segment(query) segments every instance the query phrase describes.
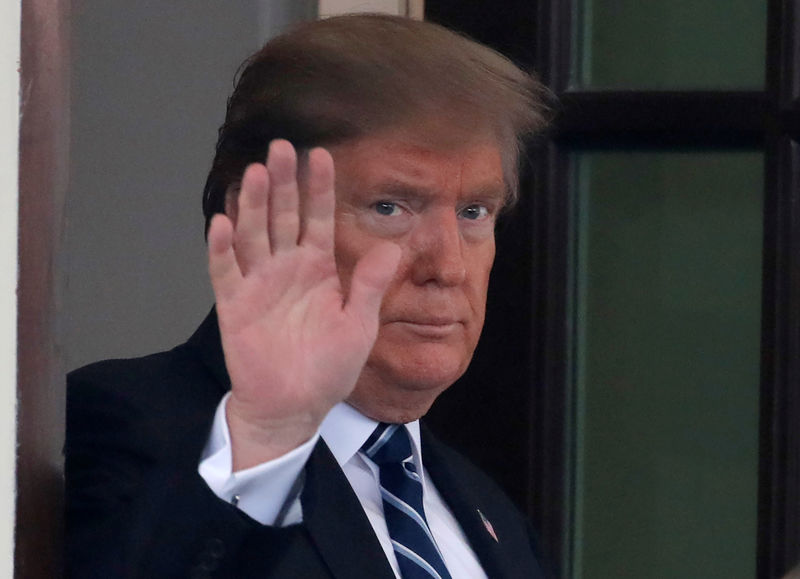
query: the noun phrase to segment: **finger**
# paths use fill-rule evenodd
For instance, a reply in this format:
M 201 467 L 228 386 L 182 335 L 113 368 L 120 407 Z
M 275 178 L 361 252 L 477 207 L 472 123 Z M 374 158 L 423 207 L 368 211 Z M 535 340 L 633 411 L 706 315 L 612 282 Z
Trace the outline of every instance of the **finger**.
M 345 308 L 350 314 L 359 318 L 363 326 L 367 328 L 377 328 L 378 316 L 382 299 L 396 271 L 400 261 L 402 251 L 398 245 L 386 242 L 376 246 L 363 256 L 355 266 L 350 283 L 349 294 Z
M 208 233 L 209 274 L 217 302 L 230 298 L 243 278 L 237 262 L 233 246 L 233 226 L 229 218 L 221 213 L 212 217 Z
M 297 160 L 294 148 L 287 140 L 275 140 L 270 144 L 267 162 L 270 182 L 268 225 L 268 231 L 270 246 L 273 253 L 296 246 L 298 240 L 300 224 L 299 211 L 299 197 L 296 172 Z
M 269 176 L 265 166 L 260 164 L 251 164 L 245 171 L 237 201 L 238 207 L 234 232 L 234 239 L 235 255 L 243 274 L 247 274 L 259 261 L 270 255 L 270 247 L 267 229 Z
M 334 219 L 335 205 L 334 182 L 334 166 L 332 157 L 325 149 L 315 148 L 308 154 L 308 177 L 307 194 L 304 204 L 304 217 L 301 243 L 305 245 L 311 245 L 326 251 L 332 251 L 334 244 Z

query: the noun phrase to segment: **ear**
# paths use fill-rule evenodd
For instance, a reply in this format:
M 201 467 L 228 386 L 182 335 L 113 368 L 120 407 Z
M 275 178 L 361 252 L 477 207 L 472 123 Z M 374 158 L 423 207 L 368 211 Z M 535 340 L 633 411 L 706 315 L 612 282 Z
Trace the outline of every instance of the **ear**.
M 238 215 L 238 200 L 241 184 L 242 183 L 236 182 L 231 184 L 226 188 L 224 210 L 226 215 L 232 222 L 235 228 Z

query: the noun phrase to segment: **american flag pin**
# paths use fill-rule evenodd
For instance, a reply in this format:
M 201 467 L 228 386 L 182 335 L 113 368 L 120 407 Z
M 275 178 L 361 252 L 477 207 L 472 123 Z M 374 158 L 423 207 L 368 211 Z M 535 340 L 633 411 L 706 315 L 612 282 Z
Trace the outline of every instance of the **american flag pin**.
M 499 540 L 490 521 L 486 517 L 478 508 L 477 512 L 480 517 L 483 524 L 486 530 L 491 536 L 495 541 L 499 543 Z

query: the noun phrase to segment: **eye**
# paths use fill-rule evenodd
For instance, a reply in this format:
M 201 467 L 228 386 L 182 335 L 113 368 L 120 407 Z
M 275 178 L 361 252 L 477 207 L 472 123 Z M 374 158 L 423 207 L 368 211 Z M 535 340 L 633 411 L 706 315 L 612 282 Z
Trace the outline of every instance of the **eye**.
M 373 208 L 378 214 L 386 216 L 390 216 L 399 214 L 400 210 L 397 204 L 392 202 L 386 201 L 379 201 L 373 204 Z
M 486 206 L 478 204 L 473 204 L 466 207 L 459 212 L 459 216 L 465 219 L 472 220 L 478 220 L 483 219 L 489 216 L 489 210 Z

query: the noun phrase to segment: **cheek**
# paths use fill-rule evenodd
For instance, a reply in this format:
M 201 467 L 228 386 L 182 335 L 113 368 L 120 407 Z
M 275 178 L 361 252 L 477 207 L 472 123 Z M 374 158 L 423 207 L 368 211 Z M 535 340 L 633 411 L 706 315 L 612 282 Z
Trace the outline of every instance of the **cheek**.
M 485 318 L 485 314 L 490 276 L 494 258 L 494 245 L 493 243 L 482 251 L 471 256 L 470 277 L 469 299 L 477 324 L 476 330 L 480 334 Z
M 490 276 L 494 261 L 495 253 L 495 244 L 493 238 L 479 248 L 468 258 L 469 262 L 469 266 L 474 282 L 475 290 L 485 307 Z

